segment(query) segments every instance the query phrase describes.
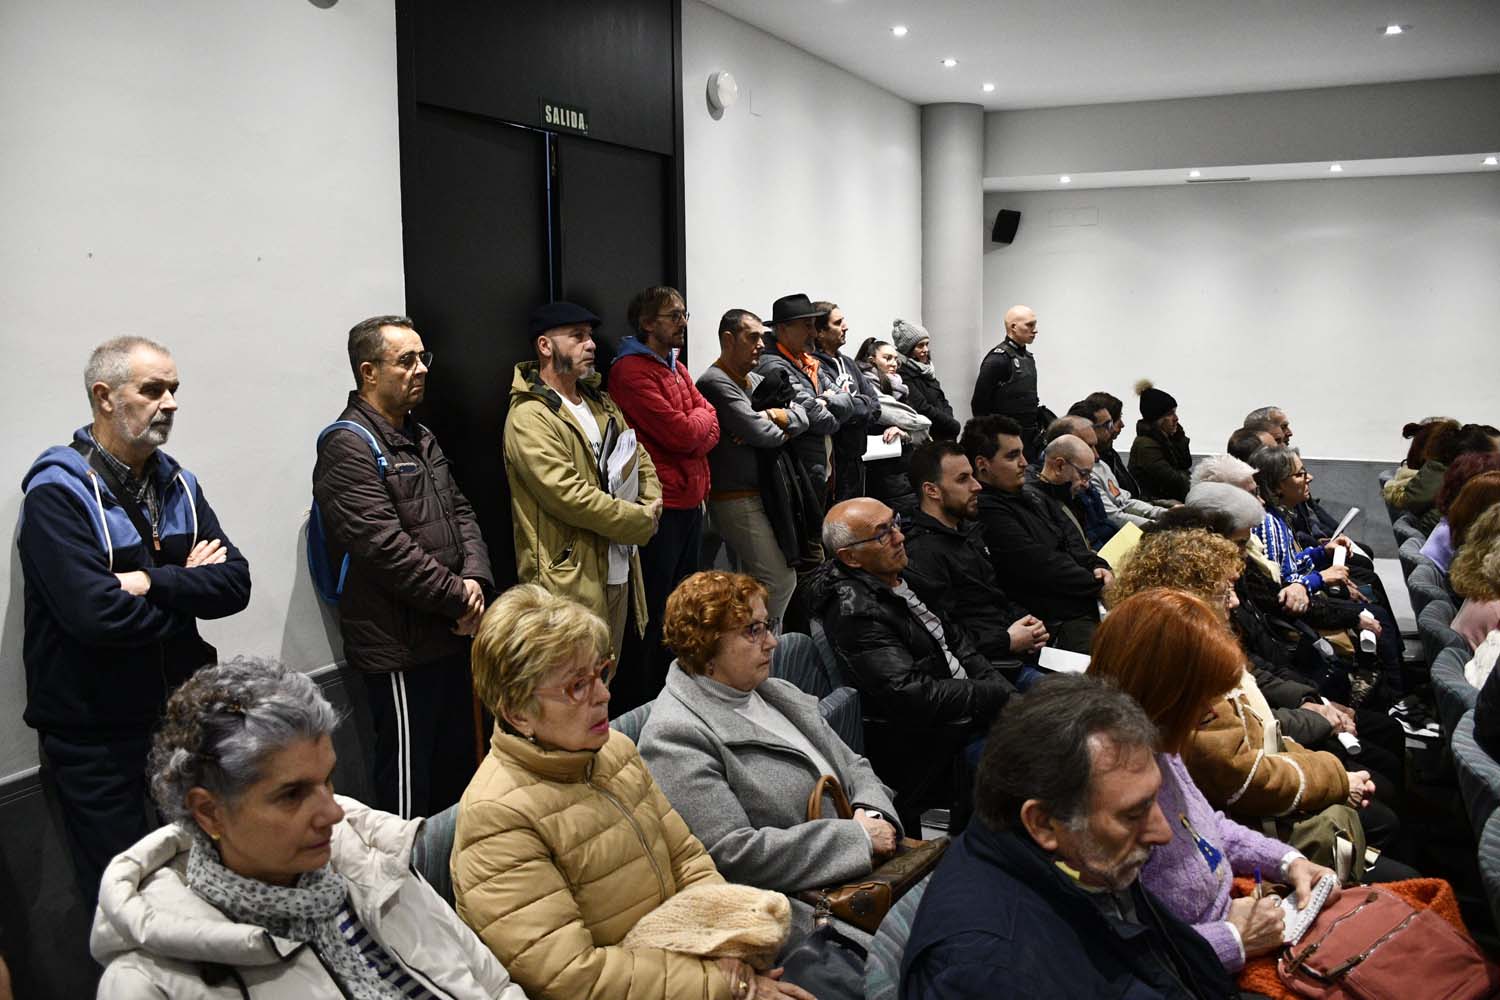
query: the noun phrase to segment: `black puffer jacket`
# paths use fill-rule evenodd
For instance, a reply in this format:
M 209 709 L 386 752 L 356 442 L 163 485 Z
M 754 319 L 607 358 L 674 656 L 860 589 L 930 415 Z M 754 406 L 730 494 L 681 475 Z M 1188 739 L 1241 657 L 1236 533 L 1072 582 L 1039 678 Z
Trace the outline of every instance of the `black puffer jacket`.
M 348 663 L 358 669 L 375 672 L 403 671 L 464 650 L 470 640 L 452 634 L 451 628 L 466 610 L 463 580 L 476 579 L 489 595 L 494 588 L 488 553 L 470 504 L 453 480 L 448 462 L 431 432 L 411 418 L 398 431 L 354 392 L 339 419 L 357 422 L 372 430 L 390 465 L 383 483 L 367 443 L 352 431 L 337 431 L 324 439 L 313 474 L 313 492 L 321 510 L 334 566 L 347 550 L 352 560 L 339 606 L 340 624 Z
M 1047 623 L 1050 630 L 1063 620 L 1097 617 L 1097 603 L 1102 585 L 1093 570 L 1109 566 L 1088 547 L 1080 531 L 1064 509 L 1029 483 L 1016 495 L 987 486 L 981 491 L 978 517 L 999 586 Z
M 923 365 L 903 356 L 898 372 L 909 391 L 907 401 L 912 408 L 932 421 L 931 437 L 936 440 L 957 440 L 961 427 L 943 390 L 930 365 Z
M 904 533 L 909 562 L 903 577 L 923 601 L 945 618 L 954 620 L 988 659 L 1001 660 L 1012 659 L 1008 628 L 1028 613 L 1008 597 L 997 581 L 991 557 L 978 522 L 965 522 L 955 530 L 923 511 L 918 510 Z
M 950 647 L 969 677 L 953 678 L 943 648 L 898 594 L 875 577 L 833 559 L 814 572 L 808 585 L 812 615 L 819 618 L 846 674 L 861 694 L 867 749 L 876 773 L 897 792 L 897 803 L 904 818 L 914 805 L 940 801 L 948 787 L 953 753 L 985 730 L 1014 689 L 998 668 L 975 649 L 962 630 L 938 612 Z
M 1185 501 L 1190 485 L 1190 473 L 1192 462 L 1189 438 L 1180 425 L 1170 439 L 1152 424 L 1140 419 L 1136 426 L 1136 436 L 1130 450 L 1128 468 L 1141 490 L 1139 496 L 1153 501 L 1167 499 Z

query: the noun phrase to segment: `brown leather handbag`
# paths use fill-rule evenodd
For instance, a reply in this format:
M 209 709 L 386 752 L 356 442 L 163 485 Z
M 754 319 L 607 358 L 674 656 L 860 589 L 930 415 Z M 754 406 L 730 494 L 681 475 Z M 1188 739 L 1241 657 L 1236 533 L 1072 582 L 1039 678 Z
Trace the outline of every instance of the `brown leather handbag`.
M 1500 974 L 1472 942 L 1432 910 L 1419 910 L 1394 893 L 1376 886 L 1345 889 L 1339 900 L 1325 907 L 1298 943 L 1286 949 L 1277 962 L 1277 974 L 1286 987 L 1297 995 L 1321 1000 L 1476 1000 L 1494 995 L 1500 987 Z
M 873 934 L 892 905 L 935 868 L 949 844 L 947 836 L 930 841 L 903 837 L 899 842 L 896 853 L 878 866 L 864 879 L 840 885 L 800 891 L 796 894 L 799 899 L 812 905 L 821 913 L 828 913 L 840 920 Z M 853 819 L 853 810 L 836 776 L 824 775 L 818 779 L 809 797 L 806 814 L 809 821 L 822 819 L 822 802 L 825 792 L 833 797 L 838 819 Z

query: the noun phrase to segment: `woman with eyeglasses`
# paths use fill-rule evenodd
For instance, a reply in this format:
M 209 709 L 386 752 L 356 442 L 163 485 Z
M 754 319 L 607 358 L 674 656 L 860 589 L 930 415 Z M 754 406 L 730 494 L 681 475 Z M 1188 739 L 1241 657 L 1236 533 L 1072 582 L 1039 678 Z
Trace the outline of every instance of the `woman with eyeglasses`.
M 750 576 L 708 570 L 685 578 L 668 599 L 663 627 L 665 641 L 677 656 L 642 733 L 640 750 L 658 784 L 712 856 L 720 872 L 733 881 L 787 893 L 859 879 L 895 850 L 902 834 L 891 795 L 865 759 L 851 750 L 819 713 L 817 698 L 770 674 L 777 622 L 767 617 L 765 588 Z M 821 774 L 837 777 L 855 811 L 853 819 L 806 820 L 807 802 Z M 811 909 L 794 899 L 794 924 L 800 932 L 811 928 Z M 824 816 L 834 817 L 833 804 L 825 797 Z
M 609 685 L 615 673 L 608 626 L 593 611 L 535 585 L 520 585 L 502 594 L 486 612 L 473 643 L 472 668 L 476 691 L 497 720 L 489 752 L 460 801 L 451 863 L 457 911 L 532 997 L 566 1000 L 591 996 L 639 1000 L 729 1000 L 806 994 L 735 959 L 714 959 L 655 948 L 625 948 L 621 943 L 639 920 L 685 888 L 723 884 L 711 858 L 656 785 L 630 738 L 608 726 Z

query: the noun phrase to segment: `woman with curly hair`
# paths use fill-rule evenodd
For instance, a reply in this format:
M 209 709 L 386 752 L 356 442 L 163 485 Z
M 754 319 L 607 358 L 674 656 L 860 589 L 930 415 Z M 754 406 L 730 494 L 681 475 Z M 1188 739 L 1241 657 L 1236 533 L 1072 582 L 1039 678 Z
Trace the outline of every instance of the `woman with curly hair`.
M 1433 561 L 1444 574 L 1448 573 L 1456 550 L 1463 543 L 1462 533 L 1457 527 L 1467 528 L 1481 513 L 1500 498 L 1500 453 L 1476 453 L 1461 455 L 1446 472 L 1434 510 L 1441 518 L 1428 536 L 1421 549 L 1422 554 Z
M 903 833 L 890 792 L 878 779 L 867 760 L 851 750 L 820 715 L 816 698 L 769 674 L 777 623 L 767 617 L 764 588 L 750 576 L 709 570 L 687 577 L 669 597 L 663 627 L 665 641 L 677 657 L 642 733 L 640 749 L 658 784 L 729 880 L 788 893 L 857 880 L 895 850 Z M 855 810 L 853 819 L 806 820 L 808 798 L 821 775 L 836 776 Z M 810 927 L 811 910 L 795 901 L 794 916 L 799 930 Z M 824 816 L 834 816 L 832 805 L 825 801 Z M 859 932 L 841 924 L 841 930 L 857 936 Z
M 1476 687 L 1483 683 L 1495 661 L 1497 647 L 1500 643 L 1500 581 L 1500 502 L 1494 502 L 1466 526 L 1461 518 L 1457 526 L 1462 529 L 1462 541 L 1450 569 L 1449 580 L 1454 592 L 1465 599 L 1449 627 L 1464 637 L 1476 655 L 1466 670 Z
M 1359 811 L 1368 841 L 1382 848 L 1399 837 L 1400 822 L 1391 808 L 1375 798 L 1377 786 L 1368 770 L 1346 771 L 1344 764 L 1331 752 L 1310 750 L 1282 735 L 1278 720 L 1249 670 L 1243 650 L 1237 648 L 1240 677 L 1214 704 L 1215 718 L 1189 735 L 1180 753 L 1206 799 L 1245 822 L 1289 837 L 1296 823 L 1337 804 L 1346 804 Z M 1163 531 L 1145 536 L 1121 567 L 1106 597 L 1112 609 L 1145 590 L 1163 588 L 1184 591 L 1208 603 L 1232 643 L 1228 615 L 1239 605 L 1234 585 L 1243 568 L 1243 558 L 1236 544 L 1203 530 Z M 1163 654 L 1155 659 L 1158 684 L 1187 685 L 1194 663 Z M 1093 656 L 1098 663 L 1100 646 L 1096 638 Z
M 167 824 L 115 858 L 104 874 L 90 945 L 94 957 L 106 967 L 96 995 L 111 998 L 296 998 L 300 1000 L 431 1000 L 436 997 L 526 999 L 497 960 L 410 864 L 420 822 L 381 813 L 332 792 L 337 714 L 310 678 L 274 662 L 240 660 L 199 670 L 172 695 L 149 758 L 150 791 Z

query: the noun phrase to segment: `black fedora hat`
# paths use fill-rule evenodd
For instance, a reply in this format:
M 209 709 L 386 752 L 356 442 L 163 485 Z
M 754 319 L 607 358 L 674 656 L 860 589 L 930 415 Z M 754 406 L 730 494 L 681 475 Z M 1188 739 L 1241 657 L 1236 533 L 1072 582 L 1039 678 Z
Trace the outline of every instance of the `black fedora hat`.
M 828 310 L 816 308 L 805 293 L 796 293 L 778 299 L 774 302 L 769 322 L 774 325 L 807 318 L 811 318 L 827 315 Z

